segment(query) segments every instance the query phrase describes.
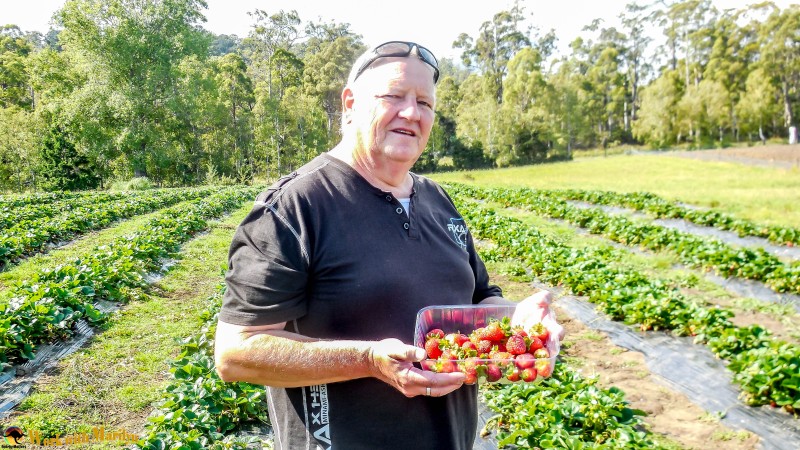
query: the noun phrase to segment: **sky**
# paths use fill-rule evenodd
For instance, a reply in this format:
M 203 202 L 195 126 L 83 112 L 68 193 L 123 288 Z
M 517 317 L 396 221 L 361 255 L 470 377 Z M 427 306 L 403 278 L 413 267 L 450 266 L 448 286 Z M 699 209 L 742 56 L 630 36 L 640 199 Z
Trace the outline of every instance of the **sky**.
M 364 36 L 365 44 L 375 44 L 391 40 L 407 40 L 417 42 L 427 47 L 438 57 L 459 58 L 460 51 L 451 47 L 461 32 L 476 36 L 481 25 L 499 11 L 511 9 L 514 0 L 405 0 L 393 3 L 361 0 L 344 1 L 328 0 L 206 0 L 209 8 L 204 11 L 207 21 L 203 27 L 217 34 L 234 34 L 245 38 L 254 22 L 247 13 L 259 8 L 271 14 L 282 10 L 297 10 L 303 22 L 313 21 L 351 23 L 351 30 Z M 619 26 L 618 16 L 630 0 L 520 0 L 531 23 L 543 33 L 553 28 L 556 32 L 558 50 L 565 52 L 569 43 L 577 37 L 583 35 L 582 28 L 598 17 L 604 20 L 604 26 Z M 52 14 L 62 6 L 66 0 L 0 0 L 0 24 L 14 24 L 24 31 L 47 32 Z M 741 8 L 758 1 L 752 0 L 711 0 L 716 9 Z M 798 1 L 774 0 L 777 5 L 783 8 Z

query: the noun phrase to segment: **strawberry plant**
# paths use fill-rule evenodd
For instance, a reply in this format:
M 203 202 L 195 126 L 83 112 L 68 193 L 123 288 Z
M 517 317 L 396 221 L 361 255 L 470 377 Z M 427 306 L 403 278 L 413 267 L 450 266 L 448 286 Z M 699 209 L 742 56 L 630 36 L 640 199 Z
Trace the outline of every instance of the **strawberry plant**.
M 755 329 L 739 332 L 730 320 L 732 312 L 716 307 L 708 308 L 685 297 L 669 283 L 649 277 L 627 267 L 615 267 L 604 263 L 603 252 L 597 252 L 592 248 L 581 249 L 571 248 L 541 234 L 517 220 L 501 216 L 491 209 L 462 199 L 474 193 L 475 189 L 463 190 L 456 188 L 451 190 L 459 210 L 467 221 L 474 236 L 493 241 L 496 245 L 485 257 L 524 262 L 541 281 L 564 287 L 575 294 L 585 296 L 613 319 L 639 325 L 642 330 L 669 330 L 678 335 L 694 335 L 697 343 L 707 343 L 717 355 L 731 362 L 730 367 L 734 372 L 733 381 L 740 385 L 746 401 L 753 404 L 773 404 L 795 413 L 800 407 L 800 386 L 797 382 L 797 371 L 798 346 L 788 343 L 767 339 L 765 335 L 742 339 L 740 333 L 754 333 Z M 739 339 L 726 337 L 739 335 Z

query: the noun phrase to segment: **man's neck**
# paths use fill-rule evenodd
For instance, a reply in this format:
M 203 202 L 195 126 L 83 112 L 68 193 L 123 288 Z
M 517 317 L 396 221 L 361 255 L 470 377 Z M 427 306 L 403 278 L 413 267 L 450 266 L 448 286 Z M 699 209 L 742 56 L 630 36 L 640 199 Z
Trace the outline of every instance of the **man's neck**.
M 389 161 L 376 161 L 359 152 L 353 150 L 353 146 L 342 143 L 329 151 L 330 155 L 347 163 L 371 184 L 380 189 L 390 192 L 397 198 L 408 198 L 413 190 L 413 180 L 409 173 L 410 168 L 406 165 Z

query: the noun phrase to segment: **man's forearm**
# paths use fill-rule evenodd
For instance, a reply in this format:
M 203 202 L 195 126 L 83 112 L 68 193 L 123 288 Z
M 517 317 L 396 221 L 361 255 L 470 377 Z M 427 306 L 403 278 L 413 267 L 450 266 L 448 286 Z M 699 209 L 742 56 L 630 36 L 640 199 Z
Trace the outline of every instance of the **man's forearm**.
M 313 340 L 306 337 L 280 330 L 268 330 L 243 337 L 217 336 L 218 346 L 221 339 L 237 339 L 237 342 L 226 343 L 225 348 L 216 358 L 217 370 L 224 381 L 244 381 L 252 383 L 280 387 L 293 387 L 320 384 L 373 376 L 371 343 L 364 341 L 329 341 Z

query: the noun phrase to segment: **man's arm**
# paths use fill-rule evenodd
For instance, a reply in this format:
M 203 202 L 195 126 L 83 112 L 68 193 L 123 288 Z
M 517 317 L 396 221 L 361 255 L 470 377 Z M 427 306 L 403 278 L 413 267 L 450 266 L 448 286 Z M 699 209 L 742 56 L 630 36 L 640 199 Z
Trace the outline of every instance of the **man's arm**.
M 375 341 L 318 340 L 283 330 L 285 323 L 262 326 L 242 326 L 219 322 L 217 326 L 215 349 L 216 370 L 224 381 L 241 381 L 277 387 L 296 387 L 335 382 L 368 377 L 375 377 L 394 387 L 408 397 L 426 394 L 426 388 L 431 387 L 431 396 L 442 396 L 460 387 L 464 380 L 464 375 L 458 372 L 439 374 L 418 369 L 412 364 L 425 358 L 424 350 L 403 343 L 395 338 Z

